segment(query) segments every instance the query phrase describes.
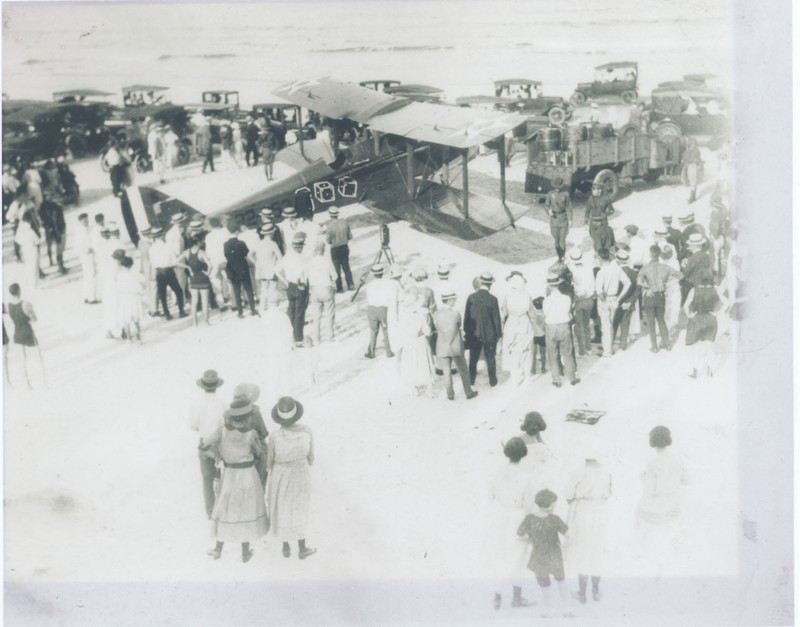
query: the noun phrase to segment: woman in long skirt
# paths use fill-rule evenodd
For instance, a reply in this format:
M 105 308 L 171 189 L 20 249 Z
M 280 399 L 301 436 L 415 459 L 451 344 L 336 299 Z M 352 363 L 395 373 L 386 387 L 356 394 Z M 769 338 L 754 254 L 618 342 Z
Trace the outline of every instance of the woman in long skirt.
M 517 271 L 513 271 L 507 280 L 509 290 L 502 304 L 501 313 L 505 320 L 503 331 L 503 369 L 511 373 L 511 380 L 518 385 L 523 385 L 530 375 L 532 363 L 532 351 L 534 334 L 533 325 L 533 307 L 531 298 L 525 289 L 526 281 L 522 274 Z
M 423 304 L 421 295 L 413 293 L 407 293 L 404 305 L 404 314 L 401 318 L 399 362 L 399 368 L 402 381 L 419 395 L 427 389 L 428 395 L 432 394 L 434 367 L 433 359 L 428 339 L 432 332 L 428 310 Z
M 665 313 L 664 315 L 668 330 L 672 333 L 678 324 L 680 311 L 680 300 L 681 296 L 679 279 L 675 277 L 668 277 L 665 289 Z M 661 246 L 661 252 L 662 262 L 680 273 L 680 265 L 677 259 L 677 254 L 673 246 L 665 242 Z
M 202 441 L 201 450 L 213 449 L 225 464 L 220 489 L 212 514 L 217 545 L 208 555 L 219 560 L 225 541 L 241 542 L 242 562 L 248 562 L 254 555 L 249 543 L 267 534 L 269 528 L 260 479 L 256 467 L 257 460 L 263 453 L 262 439 L 252 425 L 253 406 L 247 398 L 241 396 L 234 399 L 229 410 L 224 413 L 224 426 L 219 428 L 211 437 Z
M 714 343 L 717 332 L 717 320 L 714 312 L 722 305 L 710 271 L 705 270 L 701 275 L 696 286 L 689 291 L 684 307 L 688 320 L 686 334 L 686 347 L 692 347 L 693 355 L 693 370 L 690 376 L 696 378 L 706 376 L 713 377 L 712 364 L 714 353 Z
M 132 269 L 133 259 L 126 256 L 120 259 L 116 282 L 116 298 L 117 318 L 121 325 L 122 331 L 126 334 L 129 342 L 142 343 L 140 329 L 142 296 L 144 292 L 143 280 L 140 274 Z
M 311 484 L 309 468 L 314 462 L 313 434 L 308 427 L 296 424 L 303 414 L 303 405 L 290 397 L 282 397 L 271 411 L 272 419 L 282 427 L 269 437 L 267 449 L 268 491 L 269 516 L 273 535 L 281 539 L 283 556 L 288 558 L 291 554 L 291 542 L 298 541 L 298 558 L 304 559 L 314 554 L 316 549 L 307 547 L 305 539 L 308 525 Z

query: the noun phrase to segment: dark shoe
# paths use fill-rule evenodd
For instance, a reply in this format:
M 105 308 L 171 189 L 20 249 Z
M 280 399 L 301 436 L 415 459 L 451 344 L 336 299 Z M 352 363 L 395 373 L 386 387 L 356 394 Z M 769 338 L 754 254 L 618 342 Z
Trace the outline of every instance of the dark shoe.
M 299 551 L 298 557 L 302 560 L 316 553 L 318 549 L 310 548 L 305 548 Z
M 659 348 L 656 347 L 652 347 L 649 349 L 651 353 L 655 354 L 659 352 Z
M 243 319 L 244 317 L 243 313 L 238 313 L 237 316 L 239 319 Z
M 289 558 L 291 554 L 291 549 L 289 545 L 288 544 L 284 544 L 282 549 L 282 553 L 285 558 Z
M 512 599 L 511 606 L 515 608 L 518 607 L 528 607 L 534 605 L 534 603 L 532 603 L 527 599 L 523 597 L 520 597 Z
M 435 374 L 438 376 L 442 376 L 444 374 L 442 369 L 436 368 L 435 370 Z
M 574 380 L 570 381 L 570 385 L 574 386 L 580 383 L 581 379 L 579 378 L 575 378 Z
M 467 396 L 467 400 L 470 400 L 478 396 L 478 391 L 474 390 L 469 394 Z
M 168 321 L 173 319 L 173 316 L 170 314 L 168 313 L 164 315 L 165 319 L 168 320 Z
M 552 385 L 558 388 L 560 388 L 562 386 L 561 382 L 553 382 Z
M 364 358 L 365 357 L 369 359 L 374 359 L 374 354 L 368 352 L 364 354 Z
M 220 559 L 221 555 L 221 549 L 215 549 L 217 548 L 207 551 L 207 555 L 211 557 L 216 560 Z
M 387 358 L 391 358 L 395 357 L 395 354 L 393 352 L 389 351 L 386 354 Z
M 585 593 L 577 592 L 573 592 L 571 596 L 582 604 L 585 604 L 587 600 L 586 598 L 586 594 Z
M 261 317 L 259 312 L 258 311 L 254 311 L 251 313 L 251 317 Z
M 698 374 L 696 369 L 693 369 L 692 374 L 691 372 L 688 376 L 695 379 L 697 378 Z
M 179 317 L 180 318 L 184 318 L 188 317 L 188 314 L 185 312 L 180 312 Z
M 493 382 L 490 381 L 490 387 L 494 387 L 498 385 L 498 381 L 496 380 Z
M 254 550 L 252 549 L 248 549 L 247 553 L 242 554 L 242 562 L 244 563 L 248 562 L 252 558 L 254 554 Z
M 454 395 L 447 395 L 447 399 L 451 401 L 455 400 L 454 399 Z M 468 397 L 469 399 L 469 396 Z

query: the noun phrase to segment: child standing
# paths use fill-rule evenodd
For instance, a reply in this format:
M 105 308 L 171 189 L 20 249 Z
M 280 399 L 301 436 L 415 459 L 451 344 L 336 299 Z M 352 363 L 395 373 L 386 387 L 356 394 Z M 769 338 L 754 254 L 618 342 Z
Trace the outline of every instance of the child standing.
M 546 372 L 546 349 L 544 316 L 543 307 L 543 297 L 539 297 L 533 300 L 533 330 L 534 336 L 533 343 L 532 374 L 536 374 L 536 361 L 538 352 L 541 363 L 541 373 Z
M 7 312 L 14 325 L 13 339 L 15 344 L 21 346 L 23 353 L 23 364 L 26 383 L 28 388 L 32 390 L 29 368 L 29 352 L 33 352 L 37 355 L 42 376 L 43 383 L 46 385 L 44 373 L 44 367 L 40 347 L 31 323 L 37 320 L 33 307 L 30 302 L 22 300 L 20 285 L 14 282 L 9 288 L 10 300 L 7 307 Z
M 527 535 L 532 545 L 532 550 L 528 568 L 535 573 L 537 582 L 542 590 L 542 594 L 546 611 L 552 607 L 552 598 L 549 590 L 551 574 L 559 586 L 559 594 L 562 608 L 566 593 L 564 585 L 564 573 L 563 558 L 558 534 L 566 534 L 568 527 L 561 518 L 553 514 L 554 505 L 557 500 L 557 495 L 547 488 L 538 492 L 535 497 L 535 503 L 538 508 L 536 512 L 529 514 L 524 518 L 517 531 L 518 536 Z

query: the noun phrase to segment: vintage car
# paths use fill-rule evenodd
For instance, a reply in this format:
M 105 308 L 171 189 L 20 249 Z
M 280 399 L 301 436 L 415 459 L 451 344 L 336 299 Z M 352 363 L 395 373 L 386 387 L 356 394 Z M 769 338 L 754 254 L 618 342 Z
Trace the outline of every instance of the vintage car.
M 420 102 L 438 103 L 442 102 L 444 95 L 444 91 L 439 88 L 426 85 L 416 84 L 398 84 L 383 88 L 384 93 Z
M 202 103 L 205 104 L 222 105 L 234 111 L 239 111 L 239 91 L 223 90 L 209 90 L 202 93 Z
M 401 81 L 388 79 L 377 79 L 373 80 L 369 80 L 361 81 L 358 85 L 377 91 L 384 91 L 388 88 L 401 84 Z
M 317 136 L 314 126 L 314 122 L 321 123 L 317 115 L 307 111 L 309 118 L 304 124 L 302 108 L 296 104 L 277 102 L 270 102 L 253 105 L 251 114 L 253 118 L 262 120 L 275 131 L 281 149 L 302 139 L 312 139 Z
M 551 124 L 561 124 L 571 116 L 569 103 L 560 97 L 543 95 L 540 81 L 516 78 L 499 80 L 494 82 L 495 96 L 503 98 L 510 98 L 516 100 L 516 108 L 512 107 L 508 110 L 516 111 L 527 116 L 545 116 Z
M 589 100 L 607 96 L 619 96 L 623 102 L 630 104 L 637 98 L 638 64 L 634 62 L 614 62 L 595 67 L 594 81 L 589 83 L 580 83 L 571 97 L 572 105 L 581 106 Z
M 169 87 L 137 84 L 122 88 L 123 98 L 123 104 L 125 108 L 131 108 L 157 106 L 171 104 L 168 95 Z
M 68 100 L 58 103 L 24 100 L 8 100 L 3 103 L 3 155 L 20 154 L 32 160 L 52 158 L 60 153 L 69 153 L 74 157 L 82 157 L 91 152 L 98 152 L 105 144 L 108 137 L 108 130 L 104 123 L 111 113 L 111 106 L 107 103 L 82 100 Z
M 727 100 L 720 92 L 706 88 L 697 83 L 679 82 L 661 86 L 653 90 L 650 107 L 644 112 L 648 118 L 650 130 L 660 137 L 671 136 L 696 136 L 714 139 L 722 139 L 727 135 L 729 128 Z
M 79 103 L 101 102 L 108 103 L 108 98 L 114 95 L 113 93 L 100 90 L 84 88 L 59 91 L 52 94 L 54 103 L 72 103 L 81 102 Z

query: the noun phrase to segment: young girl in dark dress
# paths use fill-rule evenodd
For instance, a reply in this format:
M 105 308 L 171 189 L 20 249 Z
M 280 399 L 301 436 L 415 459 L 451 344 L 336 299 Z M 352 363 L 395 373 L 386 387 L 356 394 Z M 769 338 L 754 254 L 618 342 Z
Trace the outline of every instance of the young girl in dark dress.
M 189 286 L 191 297 L 191 306 L 192 316 L 194 327 L 198 324 L 197 319 L 198 305 L 202 308 L 206 325 L 209 326 L 209 294 L 211 287 L 211 282 L 208 273 L 210 262 L 206 254 L 200 247 L 202 239 L 196 236 L 191 242 L 190 248 L 184 252 L 175 265 L 188 269 L 190 273 Z
M 518 536 L 527 535 L 532 545 L 532 550 L 528 568 L 534 572 L 544 600 L 545 610 L 549 610 L 553 603 L 549 592 L 551 574 L 558 584 L 561 606 L 566 596 L 566 590 L 564 586 L 564 573 L 563 558 L 558 534 L 566 534 L 568 527 L 561 518 L 553 514 L 554 505 L 557 500 L 556 494 L 545 488 L 536 494 L 535 500 L 538 510 L 524 518 L 517 531 Z
M 713 281 L 713 276 L 709 270 L 704 270 L 699 276 L 697 285 L 688 292 L 684 308 L 688 319 L 685 342 L 687 347 L 693 346 L 694 356 L 694 367 L 690 377 L 695 378 L 703 376 L 713 377 L 712 365 L 714 346 L 718 327 L 715 313 L 721 306 L 720 298 Z
M 44 382 L 44 368 L 40 348 L 31 323 L 36 321 L 36 316 L 31 303 L 21 299 L 21 290 L 19 284 L 15 283 L 9 287 L 11 299 L 7 307 L 8 314 L 14 325 L 14 333 L 13 337 L 14 343 L 21 346 L 23 351 L 24 369 L 25 378 L 28 388 L 32 389 L 28 368 L 29 360 L 29 350 L 34 349 L 38 357 Z

